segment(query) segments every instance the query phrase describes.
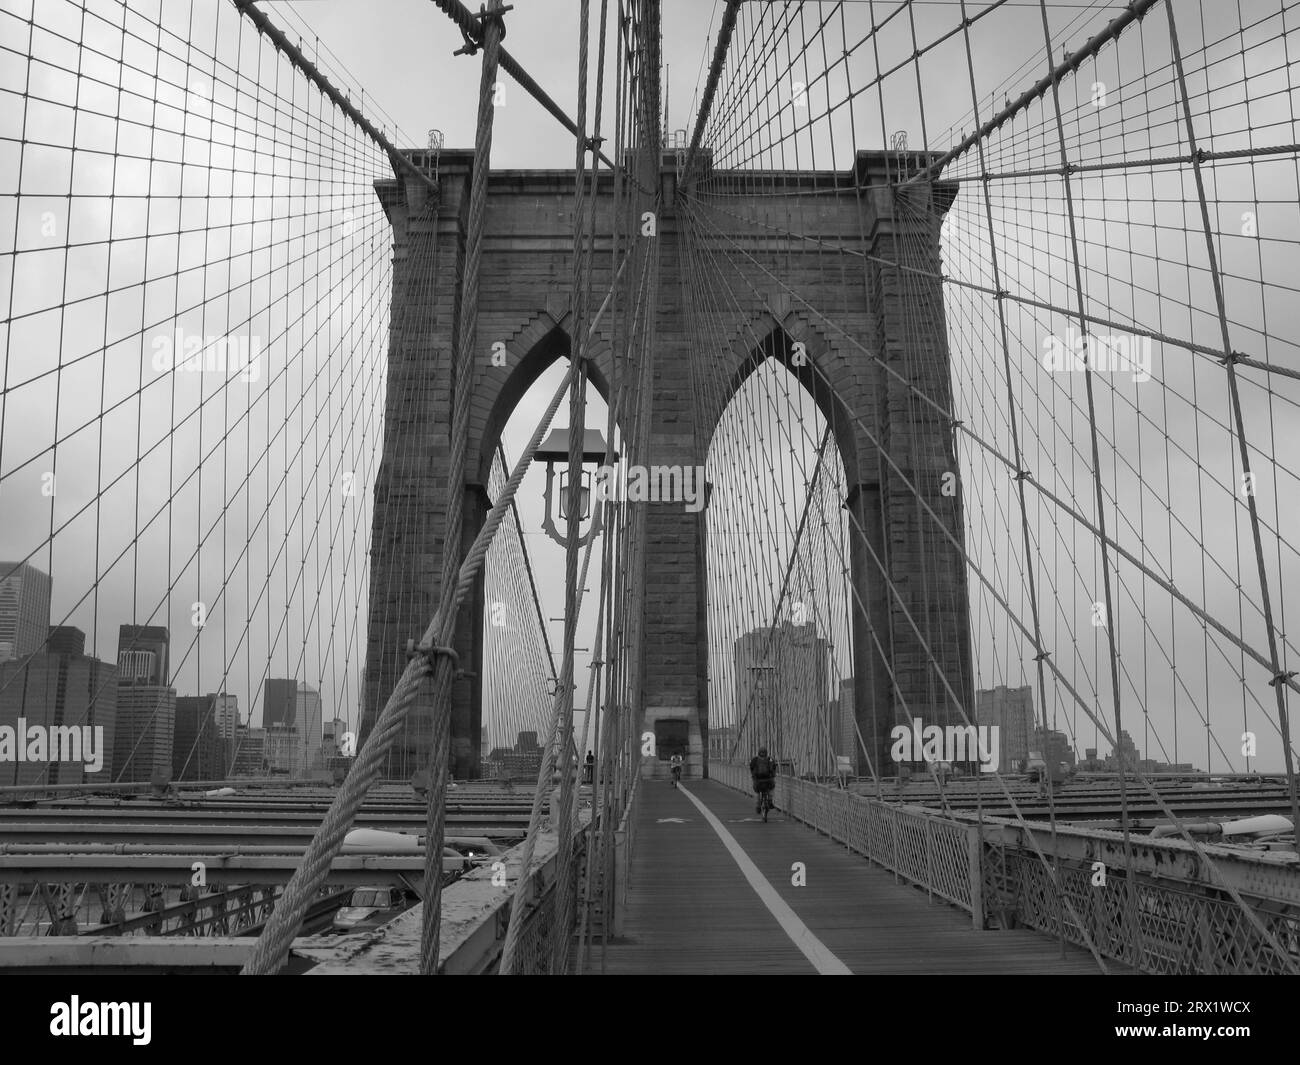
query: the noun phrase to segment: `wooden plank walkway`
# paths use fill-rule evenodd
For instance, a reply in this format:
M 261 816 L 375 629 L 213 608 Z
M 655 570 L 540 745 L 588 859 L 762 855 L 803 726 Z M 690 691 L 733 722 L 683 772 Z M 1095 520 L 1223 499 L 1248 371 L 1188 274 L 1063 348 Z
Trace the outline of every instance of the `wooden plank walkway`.
M 837 843 L 775 810 L 766 825 L 755 815 L 752 800 L 718 782 L 694 780 L 683 784 L 722 823 L 778 896 L 829 952 L 855 974 L 1031 973 L 1054 974 L 1101 973 L 1087 951 L 1067 945 L 1064 959 L 1056 942 L 1031 930 L 976 931 L 969 915 L 906 884 Z M 756 892 L 717 833 L 689 797 L 662 781 L 642 781 L 624 936 L 608 943 L 603 966 L 605 973 L 723 974 L 816 973 L 816 968 Z M 594 943 L 587 973 L 602 972 L 601 948 Z M 807 886 L 792 885 L 793 863 L 804 862 Z

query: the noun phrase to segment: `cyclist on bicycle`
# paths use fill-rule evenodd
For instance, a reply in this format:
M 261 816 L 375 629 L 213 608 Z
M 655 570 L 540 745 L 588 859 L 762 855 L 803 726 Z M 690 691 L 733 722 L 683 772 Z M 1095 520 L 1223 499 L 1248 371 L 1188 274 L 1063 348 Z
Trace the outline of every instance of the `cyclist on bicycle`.
M 683 758 L 680 752 L 673 754 L 670 760 L 670 765 L 673 783 L 675 787 L 680 780 L 683 766 Z
M 773 790 L 775 783 L 775 764 L 769 756 L 766 747 L 762 747 L 751 761 L 749 765 L 754 790 L 757 796 L 756 813 L 762 810 L 763 793 Z

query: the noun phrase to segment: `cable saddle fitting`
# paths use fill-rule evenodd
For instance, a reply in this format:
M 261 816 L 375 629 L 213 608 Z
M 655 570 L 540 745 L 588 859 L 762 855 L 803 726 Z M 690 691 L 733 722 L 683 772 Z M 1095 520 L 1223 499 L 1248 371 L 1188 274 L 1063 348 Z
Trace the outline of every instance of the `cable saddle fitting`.
M 479 35 L 477 39 L 471 38 L 462 26 L 461 29 L 462 36 L 465 43 L 462 47 L 453 52 L 454 56 L 464 54 L 472 56 L 477 53 L 482 44 L 484 30 L 488 21 L 496 21 L 500 26 L 501 31 L 500 40 L 504 40 L 506 33 L 506 26 L 502 16 L 507 12 L 513 10 L 513 5 L 506 5 L 497 10 L 488 11 L 482 4 L 478 13 L 470 13 L 471 18 L 478 20 L 479 24 Z
M 418 657 L 423 657 L 429 660 L 432 667 L 432 658 L 439 656 L 445 656 L 451 658 L 453 666 L 459 674 L 459 657 L 454 648 L 434 645 L 417 647 L 413 638 L 407 640 L 406 651 L 406 656 L 409 660 Z

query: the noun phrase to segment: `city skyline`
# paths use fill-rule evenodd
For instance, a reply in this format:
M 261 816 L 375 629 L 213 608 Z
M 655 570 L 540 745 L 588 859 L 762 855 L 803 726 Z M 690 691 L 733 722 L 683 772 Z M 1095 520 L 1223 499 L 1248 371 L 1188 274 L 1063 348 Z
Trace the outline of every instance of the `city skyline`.
M 9 783 L 118 782 L 166 779 L 215 779 L 238 758 L 240 716 L 238 695 L 224 691 L 181 695 L 171 683 L 170 632 L 163 626 L 125 622 L 118 624 L 116 653 L 108 661 L 86 651 L 86 634 L 75 625 L 50 625 L 52 576 L 30 564 L 0 563 L 0 609 L 0 633 L 6 636 L 0 668 L 0 726 L 24 720 L 32 725 L 104 728 L 103 779 L 79 765 L 59 761 L 12 763 Z M 295 753 L 283 760 L 297 776 L 321 767 L 325 754 L 320 694 L 303 680 L 268 677 L 263 684 L 263 698 L 286 687 L 292 697 L 288 716 L 302 725 L 295 728 Z M 63 692 L 81 691 L 79 698 L 65 702 Z M 250 726 L 257 709 L 249 708 Z
M 200 694 L 181 694 L 166 683 L 156 684 L 152 696 L 137 692 L 128 696 L 124 706 L 130 716 L 140 715 L 144 721 L 163 720 L 170 712 L 174 724 L 175 712 L 171 699 L 200 699 L 210 708 L 216 724 L 219 712 L 229 721 L 233 710 L 237 725 L 225 728 L 233 739 L 237 727 L 267 729 L 266 711 L 268 692 L 272 693 L 273 715 L 288 712 L 291 720 L 299 707 L 312 705 L 312 735 L 323 734 L 323 707 L 319 692 L 298 678 L 267 676 L 262 679 L 257 697 L 247 712 L 246 720 L 240 715 L 238 694 L 210 691 Z M 112 683 L 120 685 L 125 675 L 123 670 L 144 669 L 153 681 L 170 679 L 170 640 L 168 630 L 163 626 L 123 622 L 118 625 L 118 652 L 114 659 L 117 676 Z M 789 727 L 785 742 L 805 748 L 804 756 L 826 760 L 833 756 L 849 756 L 856 768 L 862 769 L 860 741 L 851 734 L 853 727 L 851 716 L 845 717 L 845 691 L 851 697 L 853 677 L 838 679 L 838 693 L 823 700 L 827 735 L 837 737 L 831 746 L 845 747 L 849 739 L 853 739 L 853 750 L 819 750 L 827 745 L 825 739 L 815 741 L 805 725 L 796 740 L 794 726 Z M 1027 683 L 1014 687 L 1004 684 L 989 688 L 978 688 L 970 719 L 972 724 L 1001 723 L 1003 749 L 1000 764 L 1004 767 L 1013 766 L 1021 757 L 1023 729 L 999 718 L 987 716 L 983 697 L 999 691 L 1026 693 L 1031 703 L 1035 701 L 1033 686 Z M 24 647 L 35 643 L 34 631 L 39 625 L 39 615 L 34 613 L 30 601 L 15 591 L 4 594 L 4 570 L 0 568 L 0 632 L 18 632 L 21 614 Z M 737 648 L 746 640 L 766 641 L 771 630 L 787 634 L 802 631 L 820 647 L 829 664 L 829 641 L 818 633 L 818 622 L 815 618 L 798 627 L 788 619 L 778 625 L 752 630 L 737 641 Z M 36 607 L 54 613 L 49 606 L 41 606 L 54 585 L 53 577 L 29 563 L 0 563 L 22 577 L 30 588 L 37 588 Z M 60 634 L 75 633 L 80 635 L 81 653 L 105 666 L 107 662 L 84 650 L 85 634 L 75 626 L 53 625 L 46 623 L 44 636 L 36 649 L 26 652 L 29 659 L 59 647 Z M 1188 766 L 1198 771 L 1207 771 L 1203 761 L 1195 758 L 1172 762 L 1152 757 L 1128 759 L 1146 771 L 1158 772 Z M 320 738 L 313 744 L 310 736 L 299 736 L 301 750 L 292 763 L 306 768 L 318 759 L 312 752 L 320 746 Z M 1084 738 L 1059 731 L 1078 762 L 1083 762 Z M 737 706 L 746 705 L 753 678 L 744 679 L 737 672 Z M 1098 763 L 1115 764 L 1115 751 L 1103 740 L 1095 749 L 1100 752 Z M 1258 765 L 1259 758 L 1254 756 L 1250 772 L 1274 774 L 1282 771 L 1282 766 Z M 162 726 L 162 732 L 149 747 L 160 752 L 169 743 L 166 726 Z M 133 737 L 117 754 L 126 759 L 137 738 Z M 99 672 L 97 682 L 101 697 L 109 684 Z M 153 764 L 159 771 L 168 764 L 159 753 Z M 354 718 L 339 717 L 355 732 L 356 724 Z M 0 674 L 0 693 L 12 682 Z M 13 581 L 8 587 L 21 589 L 22 581 Z M 1035 722 L 1033 732 L 1040 733 L 1041 727 Z M 315 700 L 303 701 L 308 692 Z M 728 723 L 711 721 L 711 727 Z M 293 708 L 287 711 L 281 709 L 282 704 Z M 810 707 L 816 697 L 808 696 Z M 282 719 L 275 715 L 272 725 Z M 1227 772 L 1246 772 L 1244 768 Z M 1131 740 L 1126 729 L 1123 736 Z M 288 704 L 283 701 L 292 694 Z

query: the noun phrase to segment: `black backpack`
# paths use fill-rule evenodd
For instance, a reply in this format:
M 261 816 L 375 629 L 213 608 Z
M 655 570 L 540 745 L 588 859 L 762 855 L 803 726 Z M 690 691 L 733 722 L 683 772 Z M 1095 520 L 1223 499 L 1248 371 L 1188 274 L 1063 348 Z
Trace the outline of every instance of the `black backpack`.
M 753 765 L 753 775 L 757 777 L 769 777 L 773 775 L 773 767 L 770 758 L 763 756 L 757 756 Z

